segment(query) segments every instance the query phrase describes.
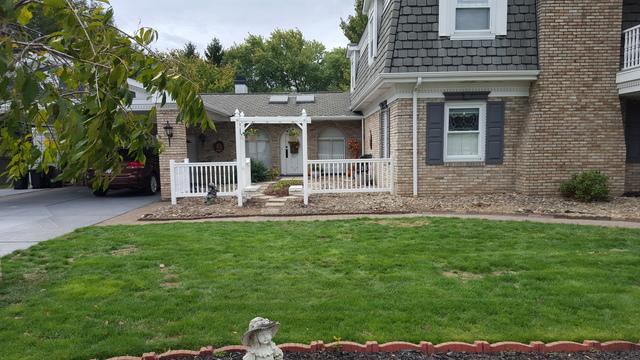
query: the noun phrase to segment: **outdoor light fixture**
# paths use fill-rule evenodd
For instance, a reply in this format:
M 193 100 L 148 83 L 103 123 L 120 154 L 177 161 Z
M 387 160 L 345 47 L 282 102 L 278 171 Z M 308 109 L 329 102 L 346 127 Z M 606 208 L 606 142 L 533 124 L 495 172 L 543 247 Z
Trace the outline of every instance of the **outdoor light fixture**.
M 169 146 L 171 146 L 171 139 L 173 136 L 173 126 L 167 121 L 164 127 L 163 127 L 167 138 L 168 140 Z

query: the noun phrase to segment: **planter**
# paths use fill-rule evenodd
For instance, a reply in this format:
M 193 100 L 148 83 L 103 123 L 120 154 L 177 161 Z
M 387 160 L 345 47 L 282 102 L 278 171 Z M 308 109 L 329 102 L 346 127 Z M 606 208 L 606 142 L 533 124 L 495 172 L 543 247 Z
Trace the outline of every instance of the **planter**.
M 31 185 L 33 189 L 39 189 L 46 188 L 47 186 L 47 180 L 45 174 L 44 174 L 38 170 L 30 170 L 29 173 L 31 180 Z
M 14 182 L 14 189 L 17 190 L 24 190 L 28 189 L 29 185 L 29 175 L 27 174 L 22 177 L 22 178 L 15 181 Z
M 289 142 L 290 152 L 293 154 L 298 154 L 299 152 L 299 150 L 300 142 L 296 141 L 291 141 Z

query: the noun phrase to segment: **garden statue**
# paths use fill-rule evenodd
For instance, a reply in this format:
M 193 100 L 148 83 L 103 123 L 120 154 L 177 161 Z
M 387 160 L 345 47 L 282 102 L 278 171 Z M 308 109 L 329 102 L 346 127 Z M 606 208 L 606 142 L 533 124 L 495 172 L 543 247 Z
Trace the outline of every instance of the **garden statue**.
M 210 204 L 214 203 L 217 198 L 218 189 L 217 188 L 215 184 L 211 183 L 208 186 L 208 190 L 206 198 L 206 204 L 208 205 L 212 205 Z
M 247 349 L 243 360 L 283 360 L 283 353 L 272 340 L 279 328 L 279 323 L 261 317 L 257 317 L 250 321 L 249 327 L 242 339 L 242 343 Z

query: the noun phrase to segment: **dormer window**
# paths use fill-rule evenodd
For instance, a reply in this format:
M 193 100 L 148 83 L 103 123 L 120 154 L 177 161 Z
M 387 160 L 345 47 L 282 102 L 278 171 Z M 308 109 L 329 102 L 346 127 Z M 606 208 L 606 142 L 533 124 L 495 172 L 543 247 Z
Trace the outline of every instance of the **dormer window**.
M 384 9 L 385 5 L 382 0 L 365 0 L 363 3 L 363 12 L 367 13 L 368 17 L 368 20 L 366 32 L 366 41 L 368 64 L 372 65 L 378 53 L 378 33 L 379 23 L 381 19 L 381 13 Z
M 507 35 L 507 0 L 440 0 L 439 29 L 440 36 L 449 37 L 454 40 L 465 40 L 494 39 L 496 36 Z

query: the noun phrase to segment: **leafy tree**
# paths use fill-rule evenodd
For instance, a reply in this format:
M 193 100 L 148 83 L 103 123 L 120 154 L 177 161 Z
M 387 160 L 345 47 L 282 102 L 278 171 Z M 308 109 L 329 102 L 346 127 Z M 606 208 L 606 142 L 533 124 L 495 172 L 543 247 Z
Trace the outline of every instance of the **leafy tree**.
M 143 27 L 130 36 L 113 26 L 113 10 L 106 0 L 99 0 L 94 8 L 79 6 L 70 0 L 0 0 L 0 102 L 6 110 L 0 111 L 0 154 L 11 158 L 7 174 L 12 178 L 19 178 L 35 165 L 45 170 L 54 162 L 62 172 L 61 180 L 82 179 L 89 168 L 96 169 L 96 187 L 104 186 L 119 172 L 122 159 L 117 150 L 127 148 L 138 161 L 145 161 L 144 148 L 159 148 L 151 134 L 155 119 L 155 111 L 142 115 L 127 111 L 133 100 L 126 80 L 133 78 L 141 82 L 147 91 L 161 95 L 162 106 L 168 97 L 174 99 L 179 107 L 178 120 L 190 125 L 198 125 L 204 129 L 213 129 L 213 122 L 207 117 L 202 101 L 199 97 L 200 87 L 180 73 L 176 63 L 159 57 L 149 47 L 157 38 L 157 31 Z M 32 128 L 41 133 L 49 131 L 53 134 L 52 145 L 40 152 L 32 143 Z M 28 27 L 35 13 L 40 13 L 48 19 L 48 24 L 38 35 Z
M 207 46 L 205 53 L 205 57 L 208 62 L 217 66 L 221 65 L 224 54 L 223 46 L 218 38 L 214 38 Z
M 323 73 L 322 78 L 326 80 L 325 89 L 329 91 L 348 91 L 350 86 L 350 61 L 346 56 L 347 52 L 346 48 L 336 48 L 328 52 L 327 52 L 323 60 L 323 67 L 322 65 Z
M 198 57 L 194 58 L 186 58 L 181 50 L 174 50 L 168 54 L 164 55 L 167 61 L 175 64 L 179 70 L 180 74 L 190 79 L 197 84 L 201 92 L 212 93 L 229 92 L 233 90 L 234 86 L 235 69 L 231 66 L 227 65 L 221 66 L 217 66 L 206 61 Z
M 184 47 L 182 51 L 182 55 L 186 58 L 195 58 L 199 57 L 197 53 L 197 48 L 195 44 L 191 42 L 187 42 Z
M 349 71 L 349 65 L 344 51 L 340 56 L 345 57 L 344 62 L 336 58 L 339 51 L 327 53 L 324 46 L 316 41 L 305 40 L 300 30 L 275 30 L 267 40 L 259 36 L 251 35 L 242 44 L 237 45 L 226 51 L 224 59 L 224 63 L 232 65 L 236 68 L 236 73 L 246 78 L 249 89 L 253 92 L 288 91 L 306 92 L 342 89 L 344 71 Z
M 340 26 L 344 34 L 351 43 L 359 43 L 360 40 L 366 28 L 368 20 L 368 16 L 362 13 L 363 5 L 363 0 L 356 0 L 355 5 L 355 14 L 348 16 L 346 20 L 341 18 Z

